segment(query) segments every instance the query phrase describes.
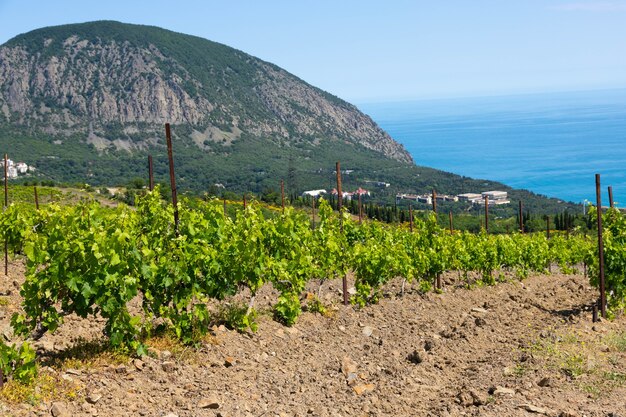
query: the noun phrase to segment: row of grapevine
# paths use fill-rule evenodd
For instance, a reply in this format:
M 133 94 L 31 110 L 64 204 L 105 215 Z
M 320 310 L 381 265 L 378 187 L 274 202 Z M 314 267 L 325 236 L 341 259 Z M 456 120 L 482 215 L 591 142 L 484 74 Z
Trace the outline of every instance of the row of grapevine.
M 360 305 L 376 302 L 385 283 L 398 275 L 408 281 L 418 280 L 420 287 L 427 291 L 443 272 L 454 270 L 467 277 L 470 272 L 478 273 L 486 283 L 494 283 L 502 269 L 512 271 L 522 278 L 532 272 L 544 272 L 552 262 L 568 271 L 581 262 L 592 263 L 594 244 L 584 236 L 556 236 L 549 240 L 542 234 L 490 235 L 486 234 L 452 233 L 440 228 L 432 214 L 415 218 L 413 232 L 402 226 L 391 226 L 373 221 L 360 224 L 342 212 L 343 227 L 327 201 L 320 201 L 318 225 L 312 229 L 310 218 L 303 212 L 287 208 L 283 214 L 266 217 L 259 204 L 250 204 L 232 217 L 225 215 L 223 203 L 217 200 L 179 203 L 179 228 L 174 228 L 172 207 L 164 203 L 157 189 L 137 199 L 137 209 L 124 206 L 110 208 L 87 202 L 72 206 L 49 205 L 38 211 L 26 205 L 11 205 L 0 218 L 0 228 L 11 250 L 26 256 L 26 280 L 22 288 L 23 313 L 11 317 L 16 334 L 35 337 L 62 325 L 64 315 L 74 313 L 81 317 L 98 316 L 106 319 L 105 331 L 112 346 L 129 348 L 143 354 L 146 350 L 141 342 L 150 332 L 155 318 L 167 322 L 184 343 L 193 343 L 207 331 L 210 320 L 208 304 L 211 299 L 220 300 L 245 290 L 250 296 L 250 306 L 242 317 L 241 327 L 254 327 L 254 295 L 266 283 L 270 283 L 281 293 L 274 308 L 276 318 L 288 325 L 293 325 L 301 311 L 300 298 L 308 282 L 343 276 L 350 270 L 354 272 L 356 292 L 352 298 L 353 303 Z M 617 219 L 612 224 L 615 230 L 606 250 L 624 245 L 624 218 L 610 212 Z M 139 295 L 142 302 L 142 314 L 132 315 L 127 305 Z M 623 301 L 625 267 L 621 266 L 622 276 L 615 293 Z

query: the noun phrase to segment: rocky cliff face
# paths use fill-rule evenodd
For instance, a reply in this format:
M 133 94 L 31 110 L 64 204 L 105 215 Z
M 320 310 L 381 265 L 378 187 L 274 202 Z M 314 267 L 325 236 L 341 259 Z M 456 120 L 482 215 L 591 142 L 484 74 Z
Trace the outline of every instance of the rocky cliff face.
M 109 22 L 93 23 L 47 28 L 16 37 L 0 48 L 0 113 L 9 124 L 56 134 L 77 135 L 102 149 L 112 144 L 119 148 L 132 149 L 150 144 L 165 122 L 191 127 L 194 142 L 201 148 L 205 140 L 243 140 L 244 134 L 279 142 L 286 146 L 303 140 L 313 142 L 322 138 L 358 144 L 401 162 L 412 163 L 410 155 L 370 119 L 353 106 L 305 83 L 282 69 L 233 49 L 209 41 L 156 28 Z

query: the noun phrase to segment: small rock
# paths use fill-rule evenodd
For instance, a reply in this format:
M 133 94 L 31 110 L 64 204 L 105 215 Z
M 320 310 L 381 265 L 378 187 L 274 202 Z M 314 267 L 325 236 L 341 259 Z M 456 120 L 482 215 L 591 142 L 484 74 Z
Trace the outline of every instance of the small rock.
M 356 288 L 354 287 L 349 287 L 347 291 L 349 295 L 355 295 L 357 292 Z
M 73 369 L 70 368 L 65 371 L 67 374 L 74 375 L 78 376 L 82 374 L 83 373 L 79 370 Z
M 353 387 L 354 392 L 358 395 L 361 395 L 370 392 L 372 392 L 375 388 L 373 384 L 360 384 L 362 385 L 357 385 Z
M 609 346 L 603 345 L 602 344 L 599 348 L 600 351 L 603 352 L 609 352 L 610 350 Z
M 62 402 L 54 402 L 52 405 L 51 410 L 50 410 L 53 417 L 70 417 L 70 415 L 66 408 L 66 405 Z
M 163 361 L 167 361 L 168 360 L 172 357 L 172 353 L 171 352 L 167 350 L 164 350 L 160 352 L 159 359 Z
M 135 359 L 133 362 L 133 364 L 137 370 L 141 371 L 143 368 L 145 364 L 141 359 Z
M 228 356 L 224 358 L 224 366 L 227 367 L 231 367 L 235 365 L 236 363 L 236 359 L 230 356 Z
M 465 391 L 461 391 L 457 396 L 457 400 L 460 405 L 465 406 L 469 406 L 473 405 L 473 399 L 471 395 L 467 392 Z
M 505 367 L 503 370 L 503 375 L 506 376 L 510 376 L 514 375 L 514 369 L 513 369 L 510 367 Z
M 470 393 L 471 396 L 473 401 L 473 405 L 478 406 L 483 405 L 487 403 L 487 397 L 484 393 L 473 390 L 471 390 Z
M 370 337 L 372 335 L 373 331 L 373 329 L 369 326 L 365 326 L 362 331 L 363 335 L 367 336 L 365 337 Z
M 543 377 L 537 384 L 538 386 L 543 387 L 548 387 L 552 386 L 552 379 L 548 377 Z
M 527 404 L 520 406 L 523 408 L 527 411 L 533 413 L 548 415 L 550 414 L 548 410 L 543 408 L 539 407 L 529 404 Z
M 488 313 L 488 310 L 485 309 L 480 307 L 475 307 L 471 309 L 471 312 L 476 313 L 482 313 L 480 314 Z
M 419 352 L 416 350 L 415 350 L 407 356 L 407 360 L 412 363 L 415 364 L 419 364 L 423 362 L 423 359 Z
M 87 396 L 86 401 L 90 404 L 96 404 L 102 397 L 102 395 L 98 393 L 92 393 Z
M 503 395 L 514 395 L 515 393 L 516 392 L 512 389 L 499 386 L 498 386 L 493 390 L 492 395 L 496 396 Z
M 434 347 L 434 342 L 430 340 L 426 340 L 424 344 L 424 350 L 427 352 L 431 351 Z
M 115 372 L 118 373 L 126 373 L 127 371 L 127 369 L 125 365 L 121 364 L 115 368 Z
M 477 317 L 474 322 L 475 322 L 476 326 L 482 327 L 482 326 L 486 325 L 486 321 L 482 318 L 481 317 Z
M 178 417 L 178 415 L 173 413 L 169 413 L 165 415 L 163 416 L 165 417 Z
M 338 329 L 342 332 L 345 332 L 346 330 L 345 326 L 341 325 L 339 327 L 338 325 Z
M 358 381 L 358 375 L 355 373 L 352 372 L 348 374 L 346 380 L 348 385 L 351 386 L 357 383 Z
M 356 374 L 358 370 L 358 365 L 352 359 L 348 357 L 344 357 L 342 360 L 341 369 L 342 373 L 347 377 L 352 373 Z
M 220 405 L 217 399 L 213 397 L 210 397 L 202 399 L 198 402 L 198 408 L 205 409 L 217 409 L 221 406 Z
M 565 411 L 561 411 L 563 412 L 559 413 L 559 417 L 579 417 L 581 416 L 577 413 L 573 411 L 569 410 Z
M 166 361 L 161 364 L 161 366 L 162 370 L 168 373 L 170 373 L 174 371 L 176 367 L 175 363 L 171 361 Z

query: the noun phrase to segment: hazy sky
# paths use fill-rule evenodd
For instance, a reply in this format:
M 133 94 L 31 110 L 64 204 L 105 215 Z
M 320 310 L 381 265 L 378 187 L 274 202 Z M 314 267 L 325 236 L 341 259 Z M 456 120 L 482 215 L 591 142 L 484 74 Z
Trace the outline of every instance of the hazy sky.
M 16 35 L 44 26 L 107 19 L 154 25 L 223 43 L 279 65 L 308 82 L 345 99 L 358 102 L 401 99 L 466 96 L 626 87 L 626 0 L 433 0 L 429 1 L 411 0 L 207 0 L 203 1 L 75 0 L 0 0 L 0 44 Z

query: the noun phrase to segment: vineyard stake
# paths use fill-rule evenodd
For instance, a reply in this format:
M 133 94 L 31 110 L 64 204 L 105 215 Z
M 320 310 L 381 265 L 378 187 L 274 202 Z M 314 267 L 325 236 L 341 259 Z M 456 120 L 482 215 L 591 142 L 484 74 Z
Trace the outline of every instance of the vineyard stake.
M 226 217 L 226 210 L 227 202 L 226 204 L 226 199 L 224 196 L 223 201 L 223 209 L 224 217 Z
M 168 157 L 170 170 L 170 180 L 172 196 L 172 202 L 174 210 L 174 218 L 175 232 L 178 237 L 179 216 L 177 200 L 177 193 L 175 180 L 175 176 L 173 154 L 171 135 L 170 124 L 166 122 L 165 126 L 166 132 L 166 136 L 168 152 Z
M 243 196 L 243 205 L 244 213 L 247 207 L 246 193 L 244 193 Z
M 484 197 L 485 203 L 485 229 L 486 233 L 489 233 L 488 218 L 488 204 L 489 206 L 488 200 L 488 196 L 486 196 Z
M 437 195 L 435 190 L 433 188 L 432 193 L 432 201 L 433 211 L 436 215 L 437 211 L 437 207 L 436 198 Z
M 359 220 L 359 224 L 362 224 L 362 202 L 361 193 L 359 193 L 358 196 L 358 206 Z
M 154 187 L 153 168 L 153 160 L 151 155 L 148 155 L 148 163 L 149 183 L 149 191 L 153 191 Z
M 5 152 L 4 157 L 4 198 L 4 204 L 3 211 L 7 209 L 8 205 L 8 156 Z M 8 276 L 8 242 L 5 238 L 4 245 L 5 276 Z
M 608 192 L 610 207 L 613 208 L 614 208 L 613 193 L 612 186 L 609 186 L 608 188 Z
M 601 195 L 600 174 L 595 174 L 596 186 L 597 212 L 598 241 L 599 270 L 600 302 L 600 310 L 602 318 L 606 318 L 606 304 L 605 281 L 604 261 L 603 250 L 602 227 L 602 214 Z
M 450 232 L 452 235 L 454 230 L 453 227 L 453 220 L 452 211 L 449 211 L 449 224 Z
M 8 155 L 4 153 L 4 204 L 4 208 L 8 207 Z
M 519 204 L 519 227 L 520 233 L 523 233 L 524 231 L 523 218 L 522 202 L 520 199 Z
M 2 390 L 3 389 L 4 381 L 3 382 L 4 378 L 4 377 L 2 369 L 0 369 L 0 390 Z
M 337 204 L 339 215 L 340 233 L 343 234 L 343 226 L 342 203 L 341 175 L 340 167 L 340 163 L 338 160 L 336 163 L 337 191 L 338 195 L 338 206 Z M 348 305 L 349 303 L 348 297 L 347 278 L 346 274 L 344 274 L 342 279 L 343 293 L 343 297 L 344 305 Z
M 34 195 L 36 210 L 39 210 L 39 203 L 37 187 L 35 184 L 34 189 Z
M 413 228 L 414 224 L 413 221 L 413 217 L 412 204 L 410 204 L 409 207 L 409 216 L 410 228 L 410 232 L 413 232 Z
M 550 238 L 550 220 L 549 215 L 546 215 L 546 236 L 549 241 Z
M 282 179 L 280 183 L 281 193 L 281 197 L 282 213 L 284 216 L 285 208 L 285 197 L 284 186 L 284 182 Z
M 313 195 L 312 197 L 312 229 L 315 229 L 315 205 L 316 199 Z

